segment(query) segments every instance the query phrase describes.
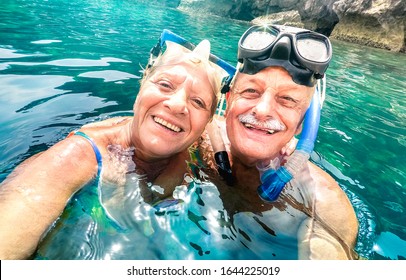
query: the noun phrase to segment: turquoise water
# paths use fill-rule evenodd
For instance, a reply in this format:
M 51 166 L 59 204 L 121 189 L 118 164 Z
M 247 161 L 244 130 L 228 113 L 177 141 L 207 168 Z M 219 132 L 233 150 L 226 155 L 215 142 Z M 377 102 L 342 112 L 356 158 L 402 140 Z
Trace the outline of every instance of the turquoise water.
M 4 0 L 0 5 L 0 182 L 22 160 L 45 149 L 66 136 L 68 132 L 84 124 L 112 116 L 131 114 L 132 106 L 138 88 L 141 65 L 145 65 L 150 48 L 154 45 L 163 28 L 167 28 L 195 42 L 207 37 L 212 43 L 212 52 L 235 64 L 236 45 L 240 36 L 249 24 L 216 17 L 206 16 L 197 12 L 192 15 L 175 9 L 154 8 L 138 4 L 134 1 L 114 1 L 56 0 L 42 1 Z M 356 210 L 361 226 L 357 250 L 361 256 L 370 259 L 404 259 L 406 244 L 406 107 L 405 90 L 406 56 L 357 45 L 333 41 L 334 53 L 333 62 L 327 73 L 328 82 L 327 97 L 323 108 L 318 139 L 312 159 L 335 178 L 346 192 Z

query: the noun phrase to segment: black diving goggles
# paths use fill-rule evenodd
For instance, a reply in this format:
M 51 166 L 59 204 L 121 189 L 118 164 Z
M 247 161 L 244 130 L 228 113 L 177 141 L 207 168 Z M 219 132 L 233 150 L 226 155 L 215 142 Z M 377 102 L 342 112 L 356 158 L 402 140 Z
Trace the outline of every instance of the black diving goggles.
M 238 48 L 238 61 L 243 64 L 239 71 L 248 74 L 255 74 L 265 68 L 271 66 L 280 66 L 286 69 L 290 74 L 295 82 L 302 85 L 311 86 L 315 85 L 316 80 L 323 77 L 332 57 L 332 47 L 329 39 L 324 35 L 304 29 L 286 26 L 275 25 L 269 26 L 252 26 L 243 34 L 239 41 Z

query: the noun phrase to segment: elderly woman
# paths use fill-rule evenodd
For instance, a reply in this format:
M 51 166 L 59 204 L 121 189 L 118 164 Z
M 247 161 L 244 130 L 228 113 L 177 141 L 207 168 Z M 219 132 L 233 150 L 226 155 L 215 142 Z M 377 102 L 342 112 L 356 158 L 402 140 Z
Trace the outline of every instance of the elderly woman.
M 188 157 L 188 148 L 200 136 L 211 119 L 216 108 L 221 85 L 227 73 L 215 64 L 209 61 L 210 53 L 210 43 L 205 39 L 193 51 L 173 42 L 167 41 L 166 51 L 151 61 L 145 70 L 140 89 L 133 108 L 134 117 L 111 119 L 98 124 L 91 124 L 83 127 L 47 150 L 28 159 L 18 166 L 0 186 L 0 259 L 19 259 L 29 257 L 35 250 L 43 235 L 63 211 L 71 196 L 91 181 L 111 182 L 119 186 L 124 184 L 132 173 L 143 179 L 146 185 L 157 185 L 161 188 L 159 192 L 149 189 L 146 195 L 146 201 L 155 202 L 171 195 L 172 188 L 181 182 L 187 167 L 185 161 Z

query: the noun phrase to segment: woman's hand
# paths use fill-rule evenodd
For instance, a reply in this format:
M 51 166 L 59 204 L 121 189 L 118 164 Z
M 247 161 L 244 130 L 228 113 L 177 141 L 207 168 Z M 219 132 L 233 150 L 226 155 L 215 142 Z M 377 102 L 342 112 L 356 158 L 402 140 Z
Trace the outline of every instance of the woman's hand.
M 280 153 L 282 156 L 283 157 L 287 157 L 291 155 L 295 150 L 298 142 L 298 139 L 294 137 L 292 137 L 292 139 L 281 149 Z

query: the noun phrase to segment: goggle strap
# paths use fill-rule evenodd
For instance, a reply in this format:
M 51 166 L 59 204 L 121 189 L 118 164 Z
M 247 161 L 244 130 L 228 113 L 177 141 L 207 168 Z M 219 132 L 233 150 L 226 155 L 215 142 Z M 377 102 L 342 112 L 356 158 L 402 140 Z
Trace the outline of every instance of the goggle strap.
M 323 78 L 324 76 L 324 74 L 316 73 L 315 72 L 314 76 L 317 80 L 318 78 L 318 80 Z
M 154 65 L 156 59 L 159 55 L 161 52 L 161 39 L 159 39 L 157 44 L 150 50 L 150 55 L 147 66 L 146 68 L 148 69 Z
M 185 39 L 174 33 L 166 29 L 164 29 L 159 40 L 160 40 L 160 46 L 162 47 L 165 42 L 166 41 L 170 41 L 179 44 L 188 49 L 192 52 L 195 47 L 196 46 Z M 213 63 L 224 69 L 231 77 L 234 76 L 236 70 L 233 66 L 222 59 L 211 53 L 210 52 L 209 60 Z
M 222 84 L 221 93 L 224 94 L 230 91 L 230 86 L 231 80 L 229 76 L 228 78 L 224 80 Z
M 185 39 L 166 29 L 164 29 L 161 34 L 159 41 L 161 46 L 162 47 L 166 40 L 167 41 L 171 41 L 173 42 L 181 45 L 184 46 L 189 49 L 190 48 L 190 44 L 191 43 L 187 44 L 189 42 Z
M 157 44 L 150 50 L 151 55 L 154 55 L 156 58 L 161 52 L 162 47 L 161 44 L 161 39 L 159 39 Z
M 191 51 L 195 48 L 195 45 L 189 42 L 185 39 L 166 29 L 164 29 L 159 39 L 157 44 L 150 50 L 150 57 L 148 62 L 147 69 L 153 66 L 157 57 L 161 54 L 163 46 L 166 41 L 170 41 L 181 45 Z M 230 89 L 230 84 L 233 77 L 236 71 L 235 67 L 215 55 L 210 54 L 209 60 L 223 69 L 229 76 L 222 80 L 221 93 L 223 94 L 227 93 Z

